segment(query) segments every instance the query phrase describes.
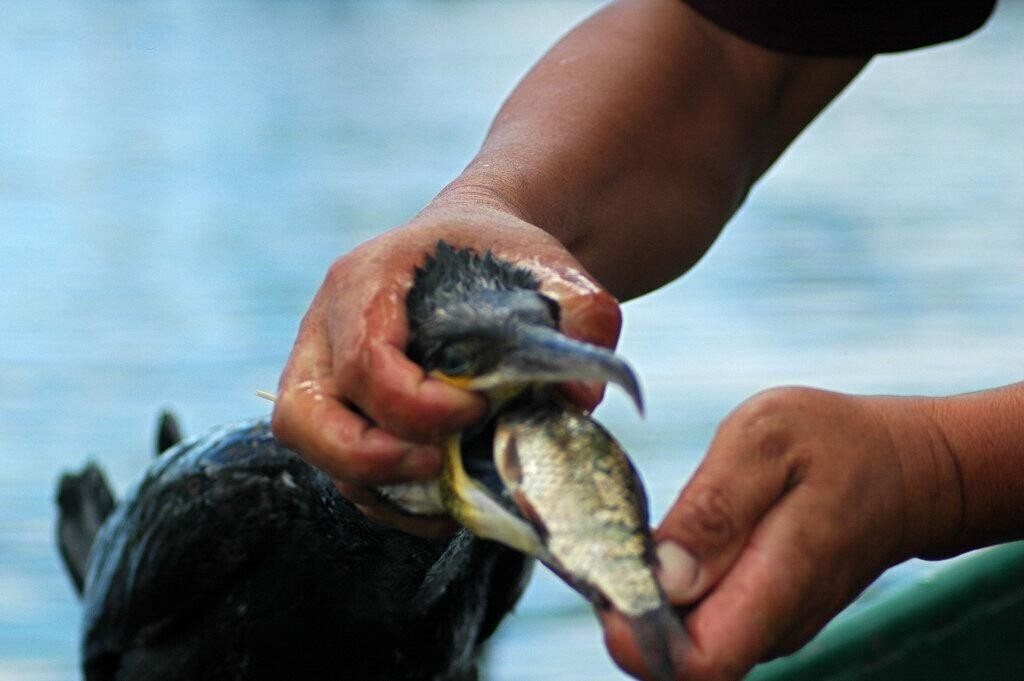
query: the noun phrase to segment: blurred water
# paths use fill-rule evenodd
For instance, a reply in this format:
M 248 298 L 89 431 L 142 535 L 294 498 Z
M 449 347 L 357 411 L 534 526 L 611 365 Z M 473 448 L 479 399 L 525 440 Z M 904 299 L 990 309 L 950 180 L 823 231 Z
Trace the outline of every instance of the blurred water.
M 554 38 L 597 5 L 591 1 L 405 2 L 304 2 L 6 3 L 0 11 L 0 595 L 0 679 L 75 679 L 78 606 L 53 548 L 53 487 L 60 472 L 91 457 L 102 461 L 119 490 L 131 483 L 149 456 L 155 412 L 173 404 L 191 432 L 267 410 L 252 390 L 273 387 L 306 304 L 331 260 L 365 238 L 405 219 L 469 160 L 503 94 Z M 877 60 L 775 167 L 706 258 L 683 280 L 628 305 L 622 351 L 635 362 L 645 383 L 650 413 L 640 422 L 617 394 L 610 397 L 600 415 L 633 452 L 648 483 L 655 515 L 661 515 L 701 456 L 718 421 L 747 395 L 778 383 L 803 383 L 850 391 L 941 394 L 1019 381 L 1024 331 L 1024 106 L 1024 5 L 1005 1 L 988 27 L 965 42 Z M 489 679 L 620 679 L 603 650 L 595 621 L 577 596 L 542 571 L 489 654 Z M 928 569 L 918 562 L 889 572 L 874 590 L 883 591 Z

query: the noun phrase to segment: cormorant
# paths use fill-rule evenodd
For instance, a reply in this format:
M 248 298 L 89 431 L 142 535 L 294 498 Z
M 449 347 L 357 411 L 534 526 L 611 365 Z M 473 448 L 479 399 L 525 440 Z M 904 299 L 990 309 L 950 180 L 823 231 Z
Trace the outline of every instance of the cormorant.
M 137 485 L 117 504 L 100 470 L 93 464 L 77 475 L 65 475 L 59 486 L 59 542 L 69 571 L 83 596 L 82 667 L 86 681 L 282 679 L 475 680 L 478 650 L 519 598 L 528 578 L 532 562 L 520 553 L 462 530 L 447 541 L 420 539 L 367 519 L 337 492 L 330 479 L 274 440 L 265 419 L 226 426 L 175 445 L 158 456 Z
M 533 561 L 505 545 L 479 538 L 463 528 L 448 541 L 416 538 L 365 518 L 338 493 L 329 479 L 273 439 L 265 420 L 223 427 L 164 450 L 123 500 L 115 503 L 101 472 L 93 465 L 61 480 L 59 542 L 67 566 L 84 599 L 82 664 L 87 681 L 142 679 L 475 679 L 478 650 L 520 597 Z M 460 443 L 466 483 L 447 486 L 448 504 L 441 503 L 436 490 L 402 486 L 381 489 L 382 495 L 407 511 L 421 513 L 474 508 L 474 488 L 501 490 L 490 449 L 496 415 L 510 406 L 552 399 L 545 385 L 564 380 L 617 381 L 639 402 L 639 389 L 631 371 L 609 351 L 569 339 L 558 332 L 559 305 L 542 294 L 532 273 L 490 255 L 454 249 L 443 242 L 418 270 L 406 303 L 411 331 L 407 353 L 428 372 L 469 389 L 482 391 L 492 402 L 489 419 L 452 440 Z M 179 438 L 177 426 L 165 418 L 160 430 L 160 450 Z M 496 538 L 515 547 L 517 528 L 501 520 Z

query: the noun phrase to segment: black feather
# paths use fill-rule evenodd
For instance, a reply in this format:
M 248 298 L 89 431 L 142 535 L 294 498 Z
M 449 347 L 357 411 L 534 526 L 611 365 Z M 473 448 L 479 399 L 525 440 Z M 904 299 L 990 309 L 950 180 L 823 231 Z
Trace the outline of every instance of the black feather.
M 530 271 L 498 258 L 489 250 L 482 255 L 472 249 L 456 249 L 443 241 L 438 241 L 436 252 L 432 255 L 428 255 L 424 265 L 416 268 L 413 287 L 407 298 L 407 309 L 411 330 L 415 333 L 417 326 L 428 319 L 440 309 L 448 308 L 453 304 L 475 299 L 484 292 L 491 291 L 538 290 L 539 282 Z
M 499 258 L 489 251 L 482 255 L 471 249 L 456 249 L 440 240 L 435 253 L 428 256 L 423 266 L 416 269 L 413 286 L 407 297 L 407 313 L 410 330 L 409 342 L 406 349 L 409 357 L 428 370 L 437 367 L 437 356 L 447 344 L 468 337 L 486 341 L 500 339 L 509 326 L 517 323 L 558 327 L 558 305 L 539 292 L 539 281 L 530 271 Z
M 330 479 L 274 440 L 265 420 L 220 428 L 169 450 L 153 462 L 141 481 L 108 516 L 92 545 L 85 582 L 83 662 L 86 681 L 268 679 L 475 680 L 479 647 L 515 603 L 529 574 L 530 560 L 504 547 L 461 532 L 448 542 L 416 538 L 368 520 L 338 493 Z M 80 487 L 62 485 L 62 506 L 75 500 L 63 491 Z
M 155 452 L 158 455 L 180 442 L 183 438 L 183 433 L 179 421 L 172 411 L 166 410 L 160 414 L 157 431 Z
M 88 558 L 99 529 L 115 505 L 113 494 L 101 470 L 96 465 L 90 463 L 78 474 L 64 474 L 59 482 L 57 500 L 59 511 L 57 532 L 59 549 L 67 570 L 77 592 L 82 593 Z

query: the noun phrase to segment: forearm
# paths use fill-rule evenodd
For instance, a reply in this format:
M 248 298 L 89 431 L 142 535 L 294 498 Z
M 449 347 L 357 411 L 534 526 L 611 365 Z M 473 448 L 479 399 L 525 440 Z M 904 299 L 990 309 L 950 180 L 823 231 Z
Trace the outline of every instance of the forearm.
M 944 442 L 956 467 L 956 477 L 947 483 L 944 495 L 949 502 L 953 502 L 959 492 L 962 499 L 961 510 L 955 524 L 935 549 L 935 553 L 954 553 L 994 543 L 1024 538 L 1024 382 L 1006 387 L 936 400 L 933 407 L 935 421 L 942 431 Z
M 868 403 L 888 426 L 900 463 L 903 491 L 902 547 L 894 558 L 898 560 L 909 557 L 942 558 L 998 542 L 1024 538 L 1024 382 L 1005 387 L 974 393 L 937 398 L 925 397 L 886 397 L 868 398 Z
M 569 248 L 594 275 L 620 297 L 628 298 L 655 288 L 684 272 L 704 253 L 751 186 L 798 133 L 860 69 L 862 60 L 816 59 L 786 56 L 753 46 L 704 21 L 679 0 L 619 0 L 587 20 L 556 45 L 522 81 L 499 112 L 477 158 L 440 196 L 441 203 L 455 197 L 495 198 L 512 209 L 520 217 L 548 231 Z

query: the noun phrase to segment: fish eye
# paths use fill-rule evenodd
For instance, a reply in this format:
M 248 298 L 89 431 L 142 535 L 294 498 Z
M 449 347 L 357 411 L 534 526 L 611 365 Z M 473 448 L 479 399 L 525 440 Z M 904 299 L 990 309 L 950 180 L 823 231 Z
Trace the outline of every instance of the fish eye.
M 467 348 L 460 344 L 452 344 L 443 348 L 440 355 L 437 367 L 443 374 L 450 376 L 459 376 L 468 374 L 472 367 L 472 362 L 467 352 Z

